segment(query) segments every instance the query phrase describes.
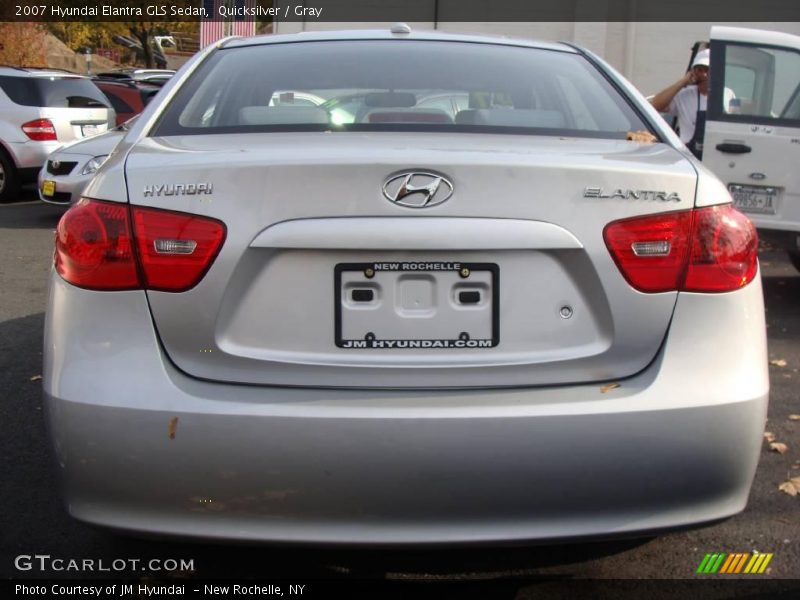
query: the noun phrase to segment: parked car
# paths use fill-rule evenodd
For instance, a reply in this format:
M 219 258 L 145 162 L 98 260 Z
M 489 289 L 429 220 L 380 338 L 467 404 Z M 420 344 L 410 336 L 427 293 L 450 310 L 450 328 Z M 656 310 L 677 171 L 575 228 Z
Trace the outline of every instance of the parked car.
M 387 31 L 320 32 L 226 40 L 200 51 L 176 76 L 169 95 L 150 104 L 58 226 L 45 329 L 43 384 L 49 424 L 69 512 L 78 519 L 110 528 L 160 535 L 257 541 L 379 543 L 526 541 L 638 535 L 717 521 L 744 510 L 760 452 L 768 398 L 766 337 L 755 228 L 735 207 L 724 184 L 692 157 L 635 88 L 593 54 L 570 45 L 420 32 L 398 25 Z M 279 90 L 301 90 L 327 99 L 363 92 L 368 112 L 361 121 L 338 124 L 323 106 L 269 106 Z M 437 89 L 450 98 L 468 98 L 454 117 L 442 108 L 408 105 Z
M 159 87 L 163 87 L 169 80 L 173 75 L 157 74 L 152 75 L 145 76 L 138 79 L 133 79 L 136 81 Z
M 99 73 L 98 76 L 105 79 L 114 79 L 122 81 L 132 81 L 154 85 L 161 87 L 175 74 L 175 70 L 165 69 L 150 69 L 126 68 L 113 71 Z
M 88 78 L 61 71 L 8 67 L 0 67 L 0 203 L 14 198 L 21 183 L 33 181 L 50 153 L 63 144 L 101 133 L 114 126 L 115 114 L 108 101 Z
M 330 113 L 332 123 L 339 125 L 350 124 L 363 121 L 373 109 L 390 107 L 403 108 L 434 108 L 443 111 L 453 120 L 458 112 L 469 107 L 470 95 L 464 92 L 416 91 L 410 97 L 408 93 L 392 96 L 377 94 L 374 90 L 338 95 L 325 101 L 321 106 Z M 371 106 L 371 104 L 383 104 L 388 106 Z M 477 96 L 473 96 L 474 103 Z
M 281 90 L 273 92 L 268 106 L 288 105 L 297 106 L 319 106 L 326 102 L 324 98 L 302 91 Z
M 708 104 L 707 125 L 703 142 L 703 163 L 725 182 L 733 197 L 734 205 L 749 216 L 756 225 L 762 238 L 787 251 L 794 266 L 800 271 L 800 172 L 797 168 L 800 145 L 800 37 L 786 33 L 731 27 L 713 27 L 711 31 L 711 79 L 721 83 L 712 87 Z M 724 89 L 730 89 L 735 96 L 734 106 L 723 106 Z
M 102 134 L 66 145 L 51 154 L 38 176 L 38 188 L 39 198 L 44 202 L 57 205 L 70 206 L 79 200 L 85 188 L 94 176 L 96 172 L 125 134 L 136 118 L 136 117 Z
M 139 83 L 132 81 L 114 79 L 94 78 L 93 82 L 106 96 L 116 112 L 116 124 L 120 125 L 140 113 L 160 89 L 160 86 Z

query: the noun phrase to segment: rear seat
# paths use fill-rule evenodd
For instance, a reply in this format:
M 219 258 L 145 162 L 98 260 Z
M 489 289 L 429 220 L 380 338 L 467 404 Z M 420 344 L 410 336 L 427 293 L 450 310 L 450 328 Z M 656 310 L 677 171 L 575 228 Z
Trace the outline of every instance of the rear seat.
M 247 106 L 241 108 L 239 112 L 239 125 L 273 125 L 296 124 L 329 124 L 328 113 L 322 108 L 310 106 Z
M 518 109 L 503 108 L 499 109 L 469 109 L 458 112 L 455 119 L 456 124 L 492 126 L 521 127 L 550 128 L 564 128 L 566 123 L 562 113 L 555 110 L 531 109 Z
M 420 123 L 453 124 L 453 119 L 443 110 L 439 109 L 417 108 L 414 107 L 410 108 L 380 108 L 372 109 L 364 115 L 362 123 Z

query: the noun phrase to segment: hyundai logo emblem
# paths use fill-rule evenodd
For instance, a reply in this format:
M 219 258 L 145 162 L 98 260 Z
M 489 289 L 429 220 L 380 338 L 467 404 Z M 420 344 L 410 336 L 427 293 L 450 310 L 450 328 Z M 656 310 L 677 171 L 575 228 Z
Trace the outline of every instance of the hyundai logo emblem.
M 438 205 L 449 199 L 453 192 L 453 184 L 446 178 L 438 174 L 421 171 L 407 171 L 392 176 L 384 183 L 383 194 L 392 203 L 409 208 L 427 208 Z

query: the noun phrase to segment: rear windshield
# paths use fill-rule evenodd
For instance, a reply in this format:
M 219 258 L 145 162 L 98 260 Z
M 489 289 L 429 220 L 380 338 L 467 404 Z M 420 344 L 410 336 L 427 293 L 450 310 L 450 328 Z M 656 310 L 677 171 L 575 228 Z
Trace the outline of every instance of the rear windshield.
M 631 130 L 650 130 L 633 109 L 586 58 L 571 52 L 477 43 L 429 41 L 360 40 L 272 44 L 219 50 L 209 58 L 171 102 L 153 133 L 160 136 L 196 134 L 283 131 L 347 130 L 444 131 L 567 135 L 622 138 Z
M 0 86 L 13 103 L 26 106 L 61 108 L 87 108 L 108 107 L 109 101 L 90 80 L 78 78 L 44 78 L 0 76 Z

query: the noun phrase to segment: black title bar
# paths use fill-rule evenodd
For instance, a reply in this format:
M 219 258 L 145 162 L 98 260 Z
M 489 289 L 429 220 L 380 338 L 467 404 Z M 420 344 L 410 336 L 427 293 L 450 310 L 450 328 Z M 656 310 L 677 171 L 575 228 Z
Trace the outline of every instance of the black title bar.
M 432 24 L 444 22 L 629 22 L 633 21 L 648 22 L 800 22 L 800 0 L 633 0 L 123 0 L 3 0 L 0 10 L 0 20 L 24 22 L 69 21 L 116 21 L 163 22 L 193 20 L 243 19 L 264 22 L 404 22 Z

